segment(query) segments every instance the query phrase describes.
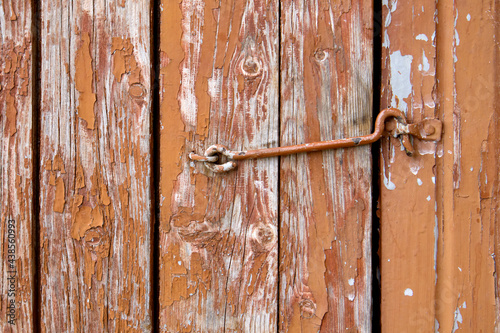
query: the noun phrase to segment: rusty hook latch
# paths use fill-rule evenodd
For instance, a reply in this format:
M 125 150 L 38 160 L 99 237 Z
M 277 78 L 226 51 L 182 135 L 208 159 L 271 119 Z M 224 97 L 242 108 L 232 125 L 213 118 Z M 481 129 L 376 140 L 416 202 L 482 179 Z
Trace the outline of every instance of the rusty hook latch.
M 410 135 L 419 139 L 429 141 L 440 141 L 442 132 L 442 122 L 437 119 L 426 119 L 409 125 L 403 112 L 394 108 L 389 108 L 381 111 L 376 119 L 374 132 L 368 135 L 356 137 L 281 147 L 259 149 L 244 151 L 232 151 L 223 145 L 217 144 L 210 146 L 205 152 L 203 156 L 191 152 L 188 157 L 194 161 L 202 161 L 208 169 L 216 173 L 227 172 L 236 168 L 238 160 L 254 159 L 287 155 L 308 152 L 312 152 L 330 149 L 352 147 L 374 143 L 382 137 L 384 131 L 395 137 L 400 137 L 403 146 L 408 156 L 412 156 L 415 153 L 409 137 Z M 219 164 L 217 163 L 221 156 L 225 156 L 229 161 Z M 387 118 L 394 118 L 397 122 L 385 125 Z

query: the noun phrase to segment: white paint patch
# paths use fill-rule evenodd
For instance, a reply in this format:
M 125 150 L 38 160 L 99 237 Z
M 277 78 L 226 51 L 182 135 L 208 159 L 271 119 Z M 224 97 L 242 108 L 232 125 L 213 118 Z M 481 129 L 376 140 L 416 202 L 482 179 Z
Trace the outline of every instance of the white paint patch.
M 417 175 L 419 170 L 420 170 L 420 165 L 417 163 L 412 163 L 412 165 L 410 165 L 410 171 L 413 173 L 411 174 Z
M 459 35 L 457 30 L 455 28 L 455 40 L 456 46 L 460 45 L 460 40 Z
M 383 42 L 382 47 L 389 48 L 390 46 L 390 42 L 388 34 L 387 29 L 385 29 L 384 32 Z
M 438 148 L 436 154 L 437 152 L 437 157 L 441 158 L 444 154 L 444 149 L 443 145 L 438 145 Z
M 351 277 L 348 281 L 348 283 L 351 287 L 352 286 L 354 285 L 354 281 L 356 281 L 352 278 Z
M 422 186 L 423 183 L 421 179 L 419 178 L 417 178 L 417 184 L 420 186 Z
M 349 301 L 353 301 L 355 299 L 355 295 L 353 294 L 349 294 L 348 297 Z
M 411 55 L 402 55 L 399 50 L 390 55 L 391 77 L 391 85 L 393 92 L 392 100 L 391 103 L 392 107 L 399 108 L 406 113 L 408 108 L 407 104 L 403 99 L 408 98 L 411 93 L 412 89 L 411 78 L 411 66 L 413 58 Z
M 430 201 L 431 200 L 431 196 L 430 195 L 425 199 L 428 201 Z
M 389 190 L 393 190 L 396 188 L 395 184 L 391 181 L 391 174 L 389 171 L 389 177 L 386 177 L 384 172 L 384 186 Z
M 422 141 L 418 142 L 414 142 L 415 147 L 416 149 L 419 153 L 419 155 L 425 155 L 429 154 L 430 155 L 434 155 L 436 151 L 437 146 L 435 142 L 431 141 Z M 427 75 L 433 75 L 431 74 L 424 74 Z M 434 106 L 435 105 L 431 106 L 434 107 Z M 426 104 L 428 107 L 427 103 Z
M 428 41 L 428 37 L 424 34 L 420 34 L 416 36 L 416 40 L 419 40 Z
M 471 167 L 470 169 L 471 173 L 473 171 L 473 167 Z
M 407 296 L 413 296 L 413 290 L 409 288 L 407 288 L 406 290 L 405 288 L 404 295 Z
M 397 0 L 393 1 L 391 1 L 392 6 L 391 7 L 391 12 L 395 12 L 397 8 L 398 2 Z
M 385 27 L 388 27 L 390 24 L 392 19 L 391 14 L 391 12 L 389 12 L 387 16 L 384 25 L 385 23 Z
M 469 21 L 470 23 L 471 17 L 470 13 L 469 15 L 468 13 L 466 17 L 467 21 Z
M 461 273 L 462 271 L 461 267 L 458 267 L 458 269 Z
M 461 324 L 463 323 L 463 319 L 461 314 L 460 311 L 460 307 L 459 307 L 455 310 L 454 319 L 454 326 L 452 332 L 453 333 L 457 330 L 458 330 L 459 326 L 458 324 L 460 323 Z
M 433 184 L 435 184 L 435 176 L 432 176 L 431 179 Z
M 462 308 L 464 308 L 465 310 L 466 306 L 466 302 L 464 301 L 463 305 L 462 303 Z
M 430 65 L 428 59 L 425 54 L 425 51 L 423 51 L 422 60 L 422 65 L 419 65 L 419 70 L 426 72 L 428 72 L 430 68 Z

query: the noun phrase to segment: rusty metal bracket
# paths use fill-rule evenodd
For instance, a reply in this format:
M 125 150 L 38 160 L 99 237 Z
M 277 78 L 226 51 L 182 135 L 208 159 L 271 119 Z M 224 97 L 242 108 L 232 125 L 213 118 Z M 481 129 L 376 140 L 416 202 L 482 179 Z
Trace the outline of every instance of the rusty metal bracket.
M 412 156 L 415 152 L 412 144 L 410 140 L 410 136 L 423 140 L 430 141 L 440 141 L 442 132 L 442 122 L 437 119 L 425 119 L 416 123 L 408 124 L 405 116 L 403 112 L 394 108 L 389 108 L 381 111 L 376 119 L 374 132 L 368 135 L 349 138 L 281 147 L 259 149 L 244 151 L 232 151 L 222 145 L 218 144 L 210 146 L 202 156 L 191 152 L 188 157 L 194 161 L 202 161 L 208 169 L 216 173 L 228 172 L 236 168 L 238 160 L 254 159 L 287 155 L 308 152 L 312 152 L 330 149 L 351 147 L 370 144 L 375 142 L 381 138 L 384 133 L 400 138 L 403 145 L 408 156 Z M 218 163 L 223 155 L 229 161 L 222 163 Z M 386 122 L 389 118 L 395 119 L 395 123 Z

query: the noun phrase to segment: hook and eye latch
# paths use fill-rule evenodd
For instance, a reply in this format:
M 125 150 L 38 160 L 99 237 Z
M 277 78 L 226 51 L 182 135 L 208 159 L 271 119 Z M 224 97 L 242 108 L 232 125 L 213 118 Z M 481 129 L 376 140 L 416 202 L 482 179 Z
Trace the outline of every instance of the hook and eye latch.
M 410 136 L 427 141 L 440 141 L 442 133 L 442 121 L 432 118 L 409 124 L 403 112 L 394 108 L 389 108 L 381 111 L 378 115 L 375 122 L 374 132 L 368 135 L 349 138 L 309 143 L 289 146 L 257 149 L 244 151 L 235 151 L 229 150 L 226 146 L 218 144 L 212 145 L 205 151 L 204 155 L 199 155 L 193 152 L 189 153 L 189 158 L 193 161 L 203 162 L 208 169 L 215 173 L 222 173 L 230 171 L 237 167 L 237 161 L 242 160 L 291 155 L 300 153 L 313 152 L 331 149 L 352 147 L 370 144 L 375 142 L 381 138 L 384 133 L 400 138 L 407 155 L 410 156 L 414 155 L 415 151 L 410 139 Z M 390 118 L 394 118 L 396 123 L 385 122 Z M 223 156 L 229 161 L 222 163 L 219 162 Z

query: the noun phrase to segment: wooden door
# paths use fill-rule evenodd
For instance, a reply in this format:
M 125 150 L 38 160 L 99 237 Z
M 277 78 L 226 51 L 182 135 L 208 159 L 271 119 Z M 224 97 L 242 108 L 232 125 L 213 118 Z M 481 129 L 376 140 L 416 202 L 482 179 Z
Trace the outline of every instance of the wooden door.
M 233 149 L 246 149 L 303 143 L 370 133 L 371 126 L 372 80 L 372 9 L 369 1 L 356 1 L 350 4 L 338 4 L 319 1 L 269 1 L 181 2 L 163 1 L 160 42 L 161 135 L 160 170 L 160 329 L 171 332 L 192 331 L 223 332 L 321 331 L 326 332 L 351 329 L 369 332 L 371 323 L 371 165 L 370 147 L 242 162 L 237 171 L 220 175 L 211 173 L 201 164 L 193 164 L 186 155 L 192 151 L 203 151 L 212 144 L 223 144 Z
M 361 332 L 498 331 L 498 279 L 497 281 L 499 140 L 498 100 L 498 1 L 436 1 L 224 0 L 11 1 L 0 0 L 0 107 L 1 142 L 0 151 L 0 286 L 0 331 L 5 332 L 129 332 Z M 274 147 L 370 134 L 376 114 L 385 107 L 400 108 L 412 123 L 431 117 L 443 121 L 444 130 L 441 142 L 412 141 L 417 153 L 412 158 L 403 153 L 399 139 L 386 137 L 375 145 L 239 162 L 235 171 L 217 175 L 188 157 L 190 152 L 203 153 L 211 144 L 222 144 L 234 150 Z
M 413 331 L 440 331 L 491 332 L 499 329 L 497 261 L 499 216 L 498 211 L 499 140 L 498 77 L 498 40 L 494 37 L 498 32 L 498 1 L 446 1 L 392 1 L 384 2 L 382 9 L 383 38 L 382 45 L 382 107 L 393 106 L 405 110 L 409 118 L 416 121 L 425 117 L 437 117 L 443 121 L 444 134 L 440 143 L 415 142 L 420 155 L 410 160 L 403 154 L 394 140 L 381 141 L 380 213 L 381 219 L 380 261 L 381 275 L 381 321 L 383 332 Z

